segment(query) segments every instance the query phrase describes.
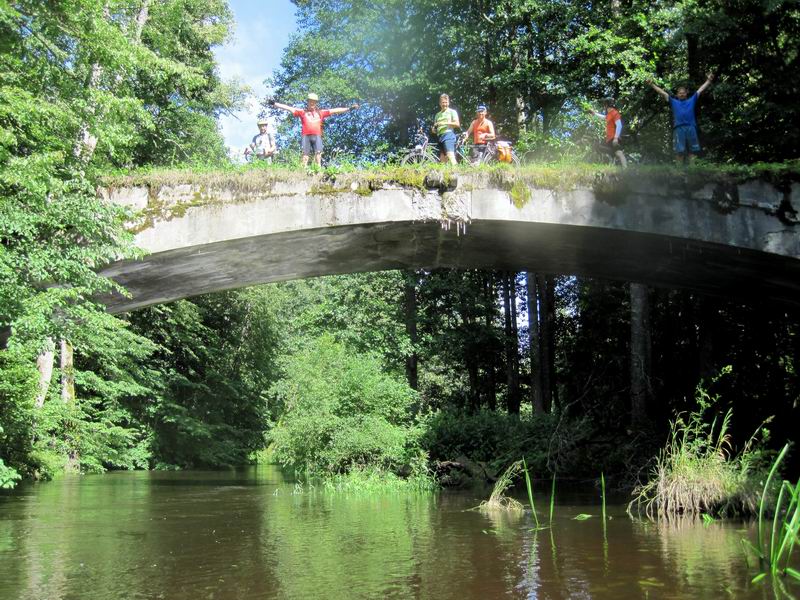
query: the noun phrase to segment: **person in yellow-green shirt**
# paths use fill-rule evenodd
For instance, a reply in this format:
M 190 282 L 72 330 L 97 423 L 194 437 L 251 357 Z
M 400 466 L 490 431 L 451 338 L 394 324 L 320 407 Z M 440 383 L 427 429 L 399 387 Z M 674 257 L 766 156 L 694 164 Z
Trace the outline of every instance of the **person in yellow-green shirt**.
M 449 162 L 454 165 L 456 164 L 455 152 L 456 136 L 455 129 L 461 127 L 458 114 L 455 110 L 449 108 L 450 100 L 448 94 L 441 94 L 439 101 L 441 111 L 436 114 L 434 122 L 434 132 L 438 136 L 440 149 L 440 160 L 442 163 Z

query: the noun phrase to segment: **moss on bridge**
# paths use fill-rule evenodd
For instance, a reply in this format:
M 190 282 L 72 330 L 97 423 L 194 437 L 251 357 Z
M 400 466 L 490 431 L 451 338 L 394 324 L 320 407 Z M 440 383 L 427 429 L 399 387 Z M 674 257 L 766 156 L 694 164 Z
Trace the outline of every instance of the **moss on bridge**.
M 399 186 L 423 191 L 436 190 L 443 193 L 455 189 L 495 188 L 508 192 L 514 205 L 520 208 L 530 201 L 532 188 L 564 192 L 579 188 L 591 189 L 599 200 L 613 204 L 624 204 L 629 193 L 644 182 L 680 191 L 686 194 L 710 184 L 723 188 L 754 180 L 764 181 L 788 192 L 793 182 L 800 181 L 800 161 L 780 164 L 720 165 L 699 162 L 685 169 L 669 165 L 633 166 L 626 170 L 604 165 L 584 163 L 526 165 L 519 168 L 503 165 L 472 167 L 467 166 L 425 165 L 411 167 L 384 165 L 361 169 L 325 169 L 308 173 L 302 170 L 261 163 L 215 168 L 191 167 L 146 170 L 105 176 L 101 182 L 107 189 L 138 187 L 147 188 L 148 203 L 136 227 L 137 231 L 151 226 L 154 220 L 179 218 L 194 206 L 242 202 L 258 195 L 292 195 L 278 189 L 279 184 L 305 182 L 309 194 L 322 195 L 352 193 L 367 196 L 380 189 Z M 181 202 L 164 203 L 159 196 L 161 189 L 188 186 Z

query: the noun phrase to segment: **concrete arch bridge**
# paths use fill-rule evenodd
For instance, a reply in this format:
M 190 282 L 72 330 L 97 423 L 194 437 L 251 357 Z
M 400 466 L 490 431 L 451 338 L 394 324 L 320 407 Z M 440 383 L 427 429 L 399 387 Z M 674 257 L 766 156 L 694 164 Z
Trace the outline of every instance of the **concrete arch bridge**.
M 138 245 L 150 253 L 140 260 L 114 263 L 103 271 L 127 288 L 133 296 L 109 298 L 109 311 L 120 312 L 205 293 L 263 283 L 325 275 L 403 268 L 487 268 L 583 275 L 687 289 L 734 297 L 753 297 L 800 304 L 800 183 L 775 185 L 759 180 L 736 183 L 726 179 L 664 172 L 588 173 L 567 177 L 554 171 L 526 169 L 454 175 L 442 171 L 363 173 L 331 177 L 263 170 L 230 175 L 173 174 L 122 178 L 100 192 L 111 201 L 135 208 L 139 215 L 133 227 Z

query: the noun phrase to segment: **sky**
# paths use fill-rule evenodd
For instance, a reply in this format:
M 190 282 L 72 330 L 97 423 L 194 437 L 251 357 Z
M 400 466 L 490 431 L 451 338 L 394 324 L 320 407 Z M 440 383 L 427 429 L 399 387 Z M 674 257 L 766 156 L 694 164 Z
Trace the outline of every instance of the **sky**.
M 295 6 L 288 0 L 228 0 L 236 21 L 234 36 L 231 41 L 215 50 L 222 78 L 227 80 L 236 78 L 253 88 L 254 97 L 249 100 L 247 109 L 230 116 L 221 116 L 220 123 L 226 144 L 235 156 L 241 156 L 244 148 L 258 132 L 256 121 L 260 107 L 259 103 L 268 93 L 263 81 L 279 66 L 283 50 L 287 46 L 291 34 L 296 31 Z

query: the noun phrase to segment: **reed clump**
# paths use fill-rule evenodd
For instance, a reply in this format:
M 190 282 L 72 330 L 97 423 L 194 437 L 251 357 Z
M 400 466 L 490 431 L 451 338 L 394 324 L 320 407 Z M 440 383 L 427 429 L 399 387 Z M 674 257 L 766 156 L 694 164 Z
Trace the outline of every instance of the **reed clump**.
M 759 506 L 760 492 L 758 483 L 766 473 L 765 457 L 760 445 L 768 435 L 762 424 L 738 454 L 733 452 L 729 431 L 733 413 L 729 409 L 721 419 L 716 417 L 709 421 L 706 415 L 719 398 L 710 396 L 702 386 L 697 387 L 698 410 L 679 414 L 671 424 L 667 443 L 658 456 L 648 481 L 636 487 L 633 492 L 634 497 L 628 507 L 628 512 L 644 513 L 649 518 L 707 514 L 755 514 Z M 760 440 L 755 439 L 761 433 Z
M 505 495 L 506 491 L 513 485 L 514 481 L 520 474 L 523 470 L 523 461 L 521 460 L 513 463 L 500 475 L 495 484 L 489 499 L 482 502 L 478 507 L 479 510 L 487 512 L 500 510 L 511 511 L 522 511 L 524 508 L 520 502 L 513 498 Z

